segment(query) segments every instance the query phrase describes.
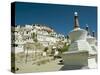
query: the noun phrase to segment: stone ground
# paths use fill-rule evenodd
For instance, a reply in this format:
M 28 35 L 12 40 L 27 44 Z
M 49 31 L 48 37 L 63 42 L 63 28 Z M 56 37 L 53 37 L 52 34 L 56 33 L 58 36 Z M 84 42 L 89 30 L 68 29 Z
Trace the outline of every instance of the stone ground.
M 64 64 L 62 64 L 58 61 L 63 60 L 61 58 L 59 59 L 47 61 L 48 62 L 40 64 L 36 63 L 34 65 L 33 61 L 30 61 L 26 63 L 21 60 L 19 61 L 21 62 L 16 62 L 16 66 L 15 67 L 19 69 L 15 72 L 18 73 L 25 73 L 38 72 L 46 72 L 55 71 L 68 70 L 72 70 L 83 69 L 96 68 L 97 68 L 97 64 L 96 63 L 98 62 L 95 62 L 95 58 L 88 59 L 88 66 L 83 67 L 81 66 L 72 66 L 74 65 L 70 66 L 64 66 Z M 45 59 L 44 57 L 43 59 Z M 47 57 L 46 56 L 46 58 L 47 58 Z M 39 58 L 39 60 L 40 60 L 40 59 Z
M 89 59 L 88 63 L 89 62 L 89 67 L 87 67 L 86 66 L 84 67 L 76 66 L 78 67 L 74 66 L 63 66 L 65 65 L 58 63 L 60 62 L 58 61 L 62 59 L 56 59 L 57 60 L 53 60 L 45 64 L 37 65 L 38 64 L 33 64 L 33 62 L 23 63 L 19 63 L 21 64 L 17 63 L 17 67 L 19 68 L 18 72 L 17 70 L 16 73 L 25 73 L 38 72 L 45 72 L 54 71 L 67 70 L 71 70 L 84 69 L 89 69 L 90 66 L 90 68 L 97 68 L 97 66 L 94 61 L 94 59 Z
M 38 64 L 33 64 L 33 62 L 23 63 L 17 63 L 17 67 L 19 68 L 19 70 L 15 72 L 17 73 L 23 73 L 36 72 L 42 72 L 55 71 L 59 71 L 64 65 L 63 64 L 59 64 L 59 60 L 61 59 L 56 59 L 58 60 L 53 60 L 49 62 L 45 63 L 47 64 L 36 65 Z

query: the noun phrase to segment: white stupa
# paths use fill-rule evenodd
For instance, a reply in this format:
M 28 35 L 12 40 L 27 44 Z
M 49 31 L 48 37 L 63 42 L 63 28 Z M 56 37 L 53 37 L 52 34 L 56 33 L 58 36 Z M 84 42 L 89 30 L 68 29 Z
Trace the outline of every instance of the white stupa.
M 93 30 L 92 35 L 91 37 L 88 25 L 86 27 L 87 33 L 88 31 L 87 38 L 86 39 L 89 44 L 90 45 L 92 49 L 91 50 L 92 52 L 89 56 L 88 63 L 88 67 L 91 68 L 97 68 L 97 43 L 96 45 L 97 41 Z
M 69 46 L 69 50 L 67 51 L 88 51 L 90 55 L 91 53 L 92 55 L 93 51 L 92 53 L 91 48 L 89 44 L 86 39 L 87 38 L 87 34 L 88 32 L 86 30 L 82 29 L 79 27 L 78 14 L 76 11 L 74 14 L 74 29 L 69 33 L 69 37 L 71 41 L 71 45 Z
M 68 51 L 67 51 L 63 53 L 62 52 L 62 57 L 64 61 L 64 65 L 65 67 L 69 67 L 73 68 L 74 65 L 76 67 L 73 69 L 77 69 L 77 67 L 84 68 L 97 68 L 96 64 L 97 66 L 96 59 L 95 58 L 97 57 L 93 56 L 91 58 L 91 55 L 95 55 L 95 51 L 93 50 L 91 46 L 94 46 L 94 42 L 95 42 L 93 38 L 91 42 L 91 40 L 92 39 L 87 36 L 88 35 L 88 31 L 84 29 L 81 29 L 79 26 L 78 18 L 78 14 L 76 11 L 74 14 L 74 28 L 69 34 L 69 38 L 71 41 L 71 43 L 68 49 Z
M 88 25 L 86 25 L 86 29 L 88 33 L 88 34 L 86 39 L 90 46 L 91 46 L 92 50 L 92 54 L 90 55 L 97 55 L 97 44 L 96 46 L 97 41 L 95 37 L 94 30 L 92 33 L 92 37 L 90 34 Z

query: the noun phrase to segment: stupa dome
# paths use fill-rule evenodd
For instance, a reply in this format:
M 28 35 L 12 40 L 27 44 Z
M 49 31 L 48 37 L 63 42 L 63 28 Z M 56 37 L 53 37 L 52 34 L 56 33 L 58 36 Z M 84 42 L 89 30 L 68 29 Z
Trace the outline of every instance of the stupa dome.
M 87 35 L 87 40 L 89 44 L 95 44 L 96 43 L 96 39 L 93 37 L 89 35 L 88 37 Z
M 86 40 L 87 35 L 87 31 L 83 29 L 76 29 L 78 30 L 73 30 L 69 33 L 69 37 L 72 42 L 78 40 Z

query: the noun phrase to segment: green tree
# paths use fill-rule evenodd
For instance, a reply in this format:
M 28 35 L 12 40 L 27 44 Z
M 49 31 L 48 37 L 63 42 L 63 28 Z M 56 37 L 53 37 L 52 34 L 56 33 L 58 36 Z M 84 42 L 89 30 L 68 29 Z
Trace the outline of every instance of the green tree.
M 45 47 L 44 52 L 47 52 L 48 48 L 49 47 Z
M 62 49 L 61 47 L 61 52 L 63 52 L 68 51 L 69 45 L 68 46 L 64 45 Z
M 37 34 L 33 32 L 32 36 L 33 40 L 33 41 L 38 42 L 37 38 Z

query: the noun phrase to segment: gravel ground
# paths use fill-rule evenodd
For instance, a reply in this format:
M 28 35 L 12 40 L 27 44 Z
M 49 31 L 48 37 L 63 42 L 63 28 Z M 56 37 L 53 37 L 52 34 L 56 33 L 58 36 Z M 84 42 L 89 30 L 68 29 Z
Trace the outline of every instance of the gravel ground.
M 55 71 L 59 71 L 64 65 L 63 64 L 59 64 L 59 60 L 62 60 L 60 59 L 55 59 L 57 60 L 53 60 L 44 64 L 39 65 L 37 64 L 33 64 L 33 62 L 23 63 L 16 63 L 16 67 L 20 68 L 19 69 L 19 70 L 15 72 L 18 73 L 23 73 L 36 72 L 42 72 Z

